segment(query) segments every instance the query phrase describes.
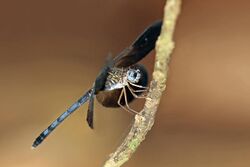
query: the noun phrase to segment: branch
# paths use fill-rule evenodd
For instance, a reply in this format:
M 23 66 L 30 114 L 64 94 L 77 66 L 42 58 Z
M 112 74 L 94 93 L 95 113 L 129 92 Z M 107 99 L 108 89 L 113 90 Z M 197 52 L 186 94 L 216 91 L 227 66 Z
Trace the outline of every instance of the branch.
M 162 30 L 160 35 L 156 44 L 156 56 L 153 77 L 143 110 L 139 114 L 135 115 L 135 119 L 130 131 L 122 143 L 113 154 L 111 154 L 109 158 L 105 163 L 104 167 L 119 167 L 129 160 L 129 159 L 143 140 L 144 140 L 147 133 L 152 127 L 154 123 L 155 116 L 161 97 L 163 91 L 165 90 L 166 84 L 168 67 L 168 63 L 170 59 L 170 56 L 174 48 L 173 36 L 175 25 L 179 11 L 180 13 L 181 0 L 168 0 L 164 10 L 164 16 Z

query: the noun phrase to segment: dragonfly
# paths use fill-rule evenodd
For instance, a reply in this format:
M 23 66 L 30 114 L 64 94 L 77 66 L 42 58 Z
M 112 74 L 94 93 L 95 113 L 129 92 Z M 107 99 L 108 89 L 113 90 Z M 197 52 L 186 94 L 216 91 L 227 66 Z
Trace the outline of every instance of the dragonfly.
M 86 120 L 89 126 L 89 127 L 93 129 L 94 106 L 94 102 L 95 96 L 99 103 L 100 103 L 105 107 L 121 107 L 126 110 L 133 113 L 138 114 L 138 112 L 129 107 L 128 103 L 130 103 L 133 99 L 138 98 L 145 98 L 139 95 L 147 91 L 148 76 L 146 68 L 142 65 L 137 63 L 141 60 L 147 55 L 155 48 L 155 44 L 161 31 L 162 21 L 160 20 L 155 22 L 145 29 L 136 39 L 130 46 L 126 48 L 119 54 L 112 59 L 110 57 L 97 76 L 95 81 L 91 89 L 90 89 L 55 120 L 36 138 L 32 145 L 33 149 L 42 143 L 51 133 L 59 125 L 69 116 L 77 109 L 82 105 L 88 101 L 88 105 L 87 116 Z

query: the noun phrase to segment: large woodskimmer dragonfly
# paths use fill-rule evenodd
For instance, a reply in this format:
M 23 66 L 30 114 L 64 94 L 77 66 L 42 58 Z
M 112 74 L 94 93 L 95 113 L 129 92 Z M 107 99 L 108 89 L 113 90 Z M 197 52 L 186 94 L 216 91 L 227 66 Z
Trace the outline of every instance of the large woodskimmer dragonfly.
M 155 48 L 155 44 L 161 30 L 162 21 L 157 21 L 151 25 L 128 47 L 122 51 L 122 52 L 112 59 L 110 59 L 102 69 L 95 81 L 92 88 L 89 90 L 72 105 L 54 121 L 37 137 L 33 143 L 32 148 L 36 147 L 43 142 L 46 137 L 61 123 L 71 114 L 83 104 L 89 100 L 87 115 L 87 121 L 89 126 L 93 129 L 94 96 L 104 107 L 121 107 L 128 111 L 135 113 L 139 113 L 129 107 L 128 103 L 132 101 L 135 98 L 139 98 L 144 96 L 138 96 L 147 90 L 147 86 L 148 80 L 147 70 L 141 64 L 135 64 L 145 57 L 149 52 Z

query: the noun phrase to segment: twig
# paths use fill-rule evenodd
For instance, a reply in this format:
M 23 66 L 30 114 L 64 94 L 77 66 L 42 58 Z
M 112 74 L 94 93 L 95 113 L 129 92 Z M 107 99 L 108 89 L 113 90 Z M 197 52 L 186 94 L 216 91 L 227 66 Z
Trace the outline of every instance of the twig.
M 157 108 L 159 104 L 162 93 L 165 89 L 166 85 L 168 67 L 168 63 L 170 59 L 170 56 L 174 47 L 173 36 L 175 25 L 179 11 L 180 13 L 181 0 L 167 0 L 167 2 L 164 11 L 164 16 L 162 30 L 160 35 L 156 44 L 156 56 L 154 70 L 153 75 L 153 79 L 150 85 L 150 89 L 146 99 L 145 105 L 143 109 L 139 114 L 135 115 L 135 120 L 131 129 L 121 145 L 117 149 L 113 154 L 111 154 L 109 158 L 104 165 L 104 167 L 119 167 L 127 161 L 128 161 L 131 156 L 136 150 L 140 143 L 144 140 L 147 133 L 152 127 L 154 123 L 155 113 L 156 115 Z

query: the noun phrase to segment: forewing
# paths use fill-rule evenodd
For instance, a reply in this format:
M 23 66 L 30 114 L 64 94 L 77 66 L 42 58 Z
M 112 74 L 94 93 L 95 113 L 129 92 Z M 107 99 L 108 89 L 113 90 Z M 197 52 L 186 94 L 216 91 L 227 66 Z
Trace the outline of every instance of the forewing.
M 161 31 L 162 21 L 157 21 L 150 26 L 133 42 L 131 46 L 130 46 L 124 50 L 117 56 L 114 59 L 114 66 L 119 67 L 127 67 L 132 65 L 135 64 L 146 56 L 149 52 L 155 48 L 155 44 Z

